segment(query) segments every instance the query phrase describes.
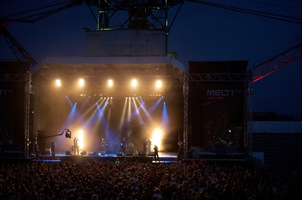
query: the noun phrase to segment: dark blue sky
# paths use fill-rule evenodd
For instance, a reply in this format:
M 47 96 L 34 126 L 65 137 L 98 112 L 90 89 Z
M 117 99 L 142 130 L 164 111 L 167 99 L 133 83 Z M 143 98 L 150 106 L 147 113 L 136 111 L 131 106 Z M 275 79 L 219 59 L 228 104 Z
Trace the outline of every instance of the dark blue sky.
M 169 34 L 168 50 L 178 53 L 178 60 L 187 65 L 188 61 L 212 61 L 249 60 L 249 69 L 292 46 L 302 42 L 302 24 L 298 24 L 269 19 L 260 17 L 207 6 L 189 2 L 185 2 Z M 82 27 L 97 28 L 87 5 L 67 9 L 33 24 L 21 23 L 8 23 L 8 30 L 39 63 L 40 66 L 45 57 L 84 56 L 85 48 L 85 33 Z M 294 115 L 297 119 L 301 119 L 302 107 L 302 58 L 280 70 L 253 84 L 254 89 L 253 106 L 253 111 L 275 111 L 279 114 L 287 114 Z M 302 18 L 302 5 L 300 0 L 266 0 L 262 1 L 252 0 L 235 0 L 226 2 L 230 5 Z M 29 8 L 38 8 L 42 5 L 45 5 L 45 1 L 35 0 L 1 0 L 0 5 L 0 16 L 25 10 Z M 4 39 L 0 37 L 0 59 L 13 59 L 13 55 L 6 45 Z M 215 0 L 210 2 L 225 4 L 226 1 Z M 174 14 L 177 9 L 172 9 L 169 13 Z M 46 2 L 58 2 L 49 0 Z

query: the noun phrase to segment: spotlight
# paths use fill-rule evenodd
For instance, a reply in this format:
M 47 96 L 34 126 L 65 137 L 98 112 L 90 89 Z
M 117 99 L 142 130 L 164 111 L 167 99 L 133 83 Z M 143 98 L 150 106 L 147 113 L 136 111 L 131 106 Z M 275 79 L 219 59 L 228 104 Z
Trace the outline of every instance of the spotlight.
M 136 79 L 134 79 L 131 81 L 131 85 L 133 88 L 138 86 L 136 85 L 138 84 Z
M 153 131 L 152 135 L 151 140 L 153 144 L 158 146 L 159 150 L 160 148 L 162 143 L 163 135 L 163 131 L 161 129 L 157 128 Z
M 84 131 L 81 129 L 77 131 L 77 137 L 79 140 L 79 147 L 82 148 L 84 147 L 84 140 L 83 142 L 84 138 Z
M 61 85 L 61 80 L 60 79 L 56 79 L 55 83 L 57 87 L 60 87 Z
M 160 89 L 162 86 L 162 81 L 161 80 L 157 80 L 155 85 L 157 89 Z
M 84 79 L 79 79 L 79 86 L 82 87 L 84 86 Z
M 61 80 L 60 79 L 56 79 L 55 83 L 57 87 L 60 87 L 61 85 Z
M 113 85 L 113 81 L 114 80 L 110 79 L 108 81 L 108 87 L 112 87 Z

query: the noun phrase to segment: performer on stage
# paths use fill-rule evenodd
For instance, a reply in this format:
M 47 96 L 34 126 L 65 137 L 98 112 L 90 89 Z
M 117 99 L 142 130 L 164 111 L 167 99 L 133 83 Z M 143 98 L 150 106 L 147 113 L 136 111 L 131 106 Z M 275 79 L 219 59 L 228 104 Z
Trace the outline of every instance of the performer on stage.
M 55 155 L 55 151 L 56 143 L 53 141 L 51 144 L 51 150 L 52 156 L 54 159 Z
M 177 156 L 179 161 L 182 161 L 183 157 L 183 145 L 182 141 L 179 141 L 178 144 L 178 152 Z
M 151 151 L 151 142 L 148 138 L 146 141 L 146 155 L 148 155 Z
M 159 161 L 158 148 L 158 146 L 156 145 L 154 145 L 154 156 L 155 162 L 156 160 Z
M 125 136 L 121 141 L 120 143 L 121 147 L 121 151 L 125 154 L 127 144 Z
M 78 139 L 76 136 L 74 139 L 74 154 L 77 155 L 79 154 L 79 150 Z
M 100 147 L 101 146 L 100 150 L 102 153 L 106 153 L 107 152 L 107 148 L 108 144 L 106 142 L 104 138 L 102 138 L 101 141 Z

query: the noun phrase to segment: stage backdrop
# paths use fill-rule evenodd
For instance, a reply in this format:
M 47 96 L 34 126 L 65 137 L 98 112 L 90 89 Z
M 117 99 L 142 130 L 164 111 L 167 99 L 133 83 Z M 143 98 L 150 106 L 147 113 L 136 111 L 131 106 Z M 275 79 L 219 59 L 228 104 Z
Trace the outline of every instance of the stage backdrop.
M 198 81 L 189 81 L 189 125 L 190 129 L 189 136 L 189 146 L 195 146 L 202 147 L 205 151 L 218 153 L 237 152 L 242 152 L 244 149 L 244 134 L 245 130 L 244 119 L 246 107 L 245 100 L 245 86 L 244 82 L 226 81 L 222 82 Z M 245 61 L 229 61 L 227 62 L 190 62 L 190 73 L 208 73 L 213 76 L 216 73 L 245 73 L 247 62 Z

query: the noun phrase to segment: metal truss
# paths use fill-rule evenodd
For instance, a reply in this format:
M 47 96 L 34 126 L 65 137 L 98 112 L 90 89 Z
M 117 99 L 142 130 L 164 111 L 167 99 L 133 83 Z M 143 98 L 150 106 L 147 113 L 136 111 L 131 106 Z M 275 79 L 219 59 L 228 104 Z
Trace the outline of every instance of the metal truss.
M 249 80 L 249 77 L 247 73 L 189 73 L 188 76 L 188 81 L 191 82 L 223 82 L 230 81 L 235 82 L 239 81 L 240 82 Z
M 168 16 L 167 11 L 171 8 L 179 4 L 180 4 L 180 8 L 183 3 L 177 0 L 162 1 L 158 0 L 152 1 L 139 1 L 117 0 L 112 1 L 110 0 L 86 0 L 86 3 L 89 7 L 97 23 L 97 30 L 114 30 L 130 29 L 151 30 L 163 30 L 167 32 L 169 31 L 167 20 L 168 20 Z M 93 12 L 92 6 L 97 7 L 98 11 L 96 16 Z M 128 13 L 125 15 L 118 14 L 122 12 Z M 173 23 L 178 11 L 177 13 L 172 21 Z
M 32 91 L 32 86 L 31 84 L 32 80 L 32 76 L 31 72 L 28 71 L 26 75 L 25 93 L 25 105 L 24 128 L 25 128 L 24 133 L 25 138 L 24 143 L 25 141 L 24 150 L 24 156 L 27 157 L 29 156 L 30 151 L 29 147 L 31 142 L 30 137 L 30 95 Z
M 280 69 L 297 60 L 301 58 L 302 58 L 302 43 L 299 44 L 290 48 L 282 53 L 277 55 L 273 57 L 251 69 L 250 70 L 250 71 L 252 75 L 251 79 L 253 83 L 271 74 Z
M 246 128 L 247 131 L 245 141 L 245 149 L 247 153 L 251 156 L 252 156 L 253 148 L 253 140 L 252 129 L 253 113 L 252 108 L 253 110 L 253 97 L 252 99 L 253 91 L 252 82 L 249 81 L 247 87 L 245 88 L 246 90 L 245 94 L 246 100 L 246 107 L 247 107 L 245 116 Z
M 190 73 L 184 73 L 183 89 L 184 101 L 184 119 L 183 136 L 183 147 L 184 159 L 187 159 L 188 157 L 188 109 L 189 105 L 188 98 L 189 89 L 188 80 L 188 74 Z
M 31 112 L 33 112 L 33 118 L 30 119 L 33 120 L 32 125 L 32 145 L 32 150 L 31 148 L 32 153 L 36 154 L 36 147 L 38 147 L 38 125 L 37 127 L 38 118 L 40 114 L 38 107 L 38 101 L 39 96 L 37 91 L 37 88 L 33 86 L 32 89 L 32 93 L 33 97 L 32 101 L 34 101 L 32 105 L 33 105 L 33 108 L 30 109 L 32 109 Z

